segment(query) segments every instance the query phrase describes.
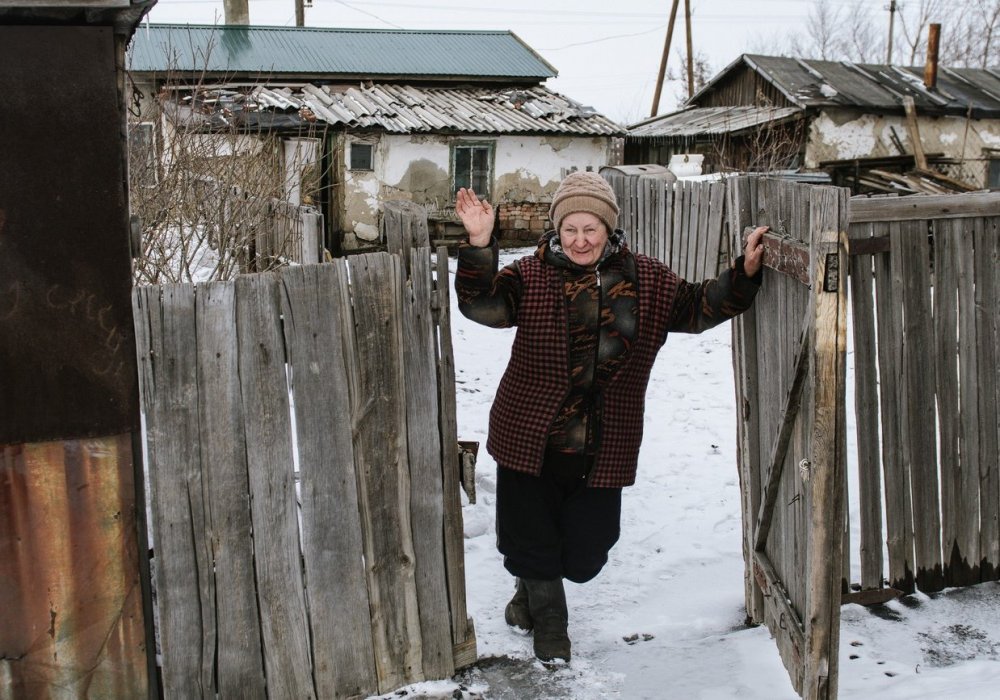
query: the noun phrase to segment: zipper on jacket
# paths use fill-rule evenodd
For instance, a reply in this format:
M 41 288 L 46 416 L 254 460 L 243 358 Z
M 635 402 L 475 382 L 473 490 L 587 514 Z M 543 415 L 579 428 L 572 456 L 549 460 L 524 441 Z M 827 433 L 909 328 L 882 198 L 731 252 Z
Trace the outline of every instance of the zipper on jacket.
M 585 455 L 590 447 L 595 447 L 593 463 L 584 476 L 584 486 L 589 485 L 590 476 L 596 467 L 597 456 L 600 451 L 600 445 L 589 443 L 596 438 L 599 426 L 594 425 L 597 418 L 596 402 L 589 402 L 590 404 L 587 416 L 587 438 L 585 442 L 584 451 Z M 595 267 L 595 274 L 598 297 L 596 332 L 592 380 L 592 386 L 596 384 L 598 377 L 599 364 L 603 299 L 601 273 L 599 269 Z

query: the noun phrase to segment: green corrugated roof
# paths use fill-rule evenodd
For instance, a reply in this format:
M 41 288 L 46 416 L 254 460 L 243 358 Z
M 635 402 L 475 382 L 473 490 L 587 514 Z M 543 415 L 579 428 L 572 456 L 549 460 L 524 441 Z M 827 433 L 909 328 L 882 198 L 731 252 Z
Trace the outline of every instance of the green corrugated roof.
M 137 28 L 129 50 L 130 68 L 133 72 L 205 72 L 213 74 L 268 76 L 390 77 L 434 79 L 459 78 L 480 79 L 543 80 L 557 75 L 555 69 L 510 31 L 429 31 L 252 26 L 143 24 Z

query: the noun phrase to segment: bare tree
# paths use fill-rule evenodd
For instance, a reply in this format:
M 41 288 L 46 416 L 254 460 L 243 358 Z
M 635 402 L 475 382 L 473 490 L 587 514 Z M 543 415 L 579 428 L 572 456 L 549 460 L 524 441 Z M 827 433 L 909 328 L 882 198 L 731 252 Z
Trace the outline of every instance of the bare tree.
M 901 40 L 908 53 L 910 65 L 914 65 L 925 60 L 926 48 L 925 31 L 928 25 L 933 22 L 940 22 L 946 15 L 951 15 L 947 8 L 951 7 L 958 8 L 962 6 L 957 3 L 947 3 L 943 0 L 912 0 L 902 4 L 902 9 L 898 14 Z
M 298 191 L 301 203 L 308 204 L 316 197 L 321 180 L 317 158 L 290 164 L 285 139 L 270 126 L 272 121 L 260 98 L 261 86 L 219 86 L 183 83 L 180 75 L 172 75 L 155 99 L 147 99 L 133 110 L 130 121 L 130 203 L 134 228 L 134 276 L 136 284 L 150 284 L 230 279 L 241 272 L 261 271 L 301 258 L 302 226 L 298 202 L 288 203 L 288 192 Z M 316 136 L 310 132 L 293 136 Z

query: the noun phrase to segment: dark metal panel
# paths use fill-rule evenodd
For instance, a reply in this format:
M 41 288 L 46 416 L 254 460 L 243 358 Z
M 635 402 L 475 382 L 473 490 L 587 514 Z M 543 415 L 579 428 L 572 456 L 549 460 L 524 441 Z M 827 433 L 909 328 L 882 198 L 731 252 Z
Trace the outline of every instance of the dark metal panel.
M 0 26 L 0 92 L 6 96 L 0 123 L 0 147 L 5 163 L 0 172 L 0 444 L 125 433 L 138 430 L 138 394 L 130 293 L 130 269 L 121 112 L 117 88 L 113 30 L 109 27 L 50 27 Z

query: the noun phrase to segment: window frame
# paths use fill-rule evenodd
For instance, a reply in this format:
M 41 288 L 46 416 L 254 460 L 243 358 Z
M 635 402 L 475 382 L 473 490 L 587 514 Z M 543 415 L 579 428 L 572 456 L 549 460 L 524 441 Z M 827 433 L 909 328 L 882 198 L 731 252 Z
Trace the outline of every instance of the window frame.
M 370 172 L 374 171 L 375 148 L 375 144 L 371 142 L 358 140 L 360 141 L 350 141 L 347 162 L 347 170 L 361 172 Z M 369 167 L 355 167 L 354 162 L 354 149 L 359 146 L 369 148 Z
M 488 199 L 492 197 L 495 169 L 496 141 L 486 140 L 455 140 L 450 144 L 449 163 L 449 173 L 451 188 L 451 195 L 454 200 L 458 189 L 461 185 L 457 181 L 457 154 L 460 149 L 485 149 L 487 152 L 488 164 L 485 175 L 486 184 L 485 191 L 475 190 L 478 196 Z M 469 181 L 472 182 L 472 164 L 474 160 L 474 150 L 470 155 L 470 166 Z

